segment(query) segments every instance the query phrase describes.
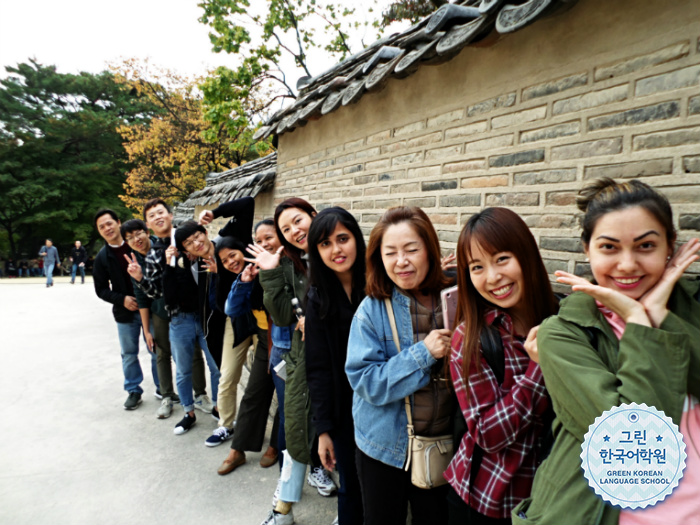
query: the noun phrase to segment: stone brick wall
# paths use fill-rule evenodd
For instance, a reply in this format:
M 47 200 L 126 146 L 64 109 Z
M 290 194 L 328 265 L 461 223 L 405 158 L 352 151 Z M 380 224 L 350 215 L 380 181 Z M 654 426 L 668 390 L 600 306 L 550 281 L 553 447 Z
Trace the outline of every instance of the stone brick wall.
M 488 206 L 507 206 L 523 216 L 537 239 L 549 272 L 560 269 L 584 274 L 587 270 L 579 240 L 578 212 L 573 202 L 577 191 L 588 180 L 601 176 L 642 179 L 667 194 L 672 203 L 681 242 L 699 234 L 700 220 L 700 17 L 687 17 L 690 12 L 700 13 L 700 1 L 680 1 L 676 5 L 652 1 L 641 10 L 631 1 L 610 2 L 583 0 L 564 16 L 542 21 L 485 49 L 466 48 L 457 58 L 438 67 L 424 67 L 406 80 L 392 80 L 384 91 L 365 95 L 358 104 L 341 109 L 280 137 L 277 181 L 272 205 L 292 195 L 306 198 L 320 209 L 333 205 L 345 207 L 356 216 L 367 235 L 385 209 L 400 204 L 420 206 L 432 217 L 445 252 L 453 250 L 461 227 L 471 214 Z M 616 21 L 612 25 L 598 10 Z M 657 7 L 667 13 L 659 17 Z M 699 263 L 691 271 L 700 272 Z

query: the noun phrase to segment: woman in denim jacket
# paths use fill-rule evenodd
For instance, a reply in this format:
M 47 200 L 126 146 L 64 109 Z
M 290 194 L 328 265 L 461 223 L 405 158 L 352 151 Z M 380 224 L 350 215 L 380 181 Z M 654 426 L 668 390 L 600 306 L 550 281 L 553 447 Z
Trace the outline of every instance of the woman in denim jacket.
M 438 237 L 429 219 L 421 209 L 413 207 L 396 207 L 388 210 L 372 230 L 367 251 L 367 296 L 359 306 L 352 323 L 345 369 L 354 392 L 352 409 L 358 450 L 356 458 L 363 500 L 365 524 L 406 524 L 407 503 L 411 504 L 413 525 L 446 523 L 446 486 L 425 491 L 412 485 L 410 472 L 404 470 L 408 451 L 407 418 L 404 405 L 404 398 L 427 386 L 431 379 L 431 374 L 449 350 L 450 331 L 442 328 L 439 293 L 449 282 L 442 272 Z M 390 297 L 396 321 L 401 351 L 395 347 L 385 301 Z

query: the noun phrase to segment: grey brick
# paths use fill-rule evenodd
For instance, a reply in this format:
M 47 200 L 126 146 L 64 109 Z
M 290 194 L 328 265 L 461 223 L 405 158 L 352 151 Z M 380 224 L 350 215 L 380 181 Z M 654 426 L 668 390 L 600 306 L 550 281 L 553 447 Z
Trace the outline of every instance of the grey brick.
M 465 150 L 467 153 L 477 151 L 500 148 L 513 145 L 514 139 L 513 134 L 505 134 L 507 135 L 502 135 L 465 143 Z
M 370 232 L 374 224 L 378 222 L 382 216 L 382 214 L 370 213 L 367 214 L 363 213 L 361 222 L 373 225 L 369 228 Z M 369 232 L 363 230 L 363 234 L 367 235 Z
M 395 184 L 391 186 L 391 194 L 402 193 L 415 193 L 419 191 L 419 182 L 413 182 L 411 183 Z
M 548 274 L 554 274 L 555 271 L 568 271 L 568 261 L 564 260 L 552 259 L 548 259 L 544 258 L 543 261 L 545 267 Z
M 347 189 L 342 191 L 341 193 L 342 197 L 346 198 L 361 197 L 363 194 L 363 190 L 359 188 L 350 188 L 352 189 Z
M 394 179 L 394 175 L 390 173 L 383 173 L 379 175 L 378 179 L 380 182 Z
M 361 176 L 358 176 L 354 177 L 353 181 L 355 185 L 361 185 L 370 183 L 378 181 L 377 180 L 377 175 L 365 175 Z
M 689 156 L 683 158 L 683 171 L 687 173 L 700 173 L 700 156 Z
M 614 137 L 616 138 L 603 139 L 578 143 L 575 144 L 553 147 L 551 153 L 551 160 L 566 160 L 576 158 L 593 157 L 593 156 L 617 154 L 621 153 L 622 149 L 622 137 Z
M 588 130 L 592 131 L 614 127 L 635 125 L 647 122 L 669 119 L 680 116 L 680 103 L 677 101 L 671 101 L 610 114 L 591 118 L 588 119 Z
M 465 114 L 465 109 L 459 109 L 444 113 L 432 118 L 429 118 L 427 124 L 428 128 L 439 126 L 452 122 L 463 119 Z
M 489 112 L 502 107 L 510 107 L 514 105 L 516 100 L 516 92 L 506 94 L 479 102 L 467 108 L 467 116 L 470 117 Z
M 552 229 L 571 228 L 579 225 L 577 216 L 566 214 L 556 215 L 558 214 L 547 214 L 543 215 L 533 215 L 523 216 L 523 219 L 529 228 L 542 228 Z
M 673 160 L 670 158 L 655 159 L 613 164 L 586 166 L 583 175 L 584 180 L 593 179 L 602 177 L 619 178 L 634 178 L 644 176 L 649 176 L 671 174 L 673 167 Z
M 569 252 L 574 253 L 583 253 L 583 248 L 580 239 L 565 237 L 544 237 L 540 237 L 540 248 L 545 250 Z
M 445 130 L 445 139 L 449 140 L 466 136 L 472 135 L 478 133 L 485 132 L 488 127 L 488 121 L 484 120 L 465 125 L 452 128 Z
M 442 141 L 442 131 L 436 132 L 424 135 L 408 140 L 408 148 L 412 148 L 436 143 Z
M 367 196 L 372 196 L 385 195 L 389 194 L 389 186 L 372 186 L 364 189 L 364 194 L 367 198 Z
M 368 157 L 377 157 L 380 153 L 381 149 L 379 146 L 374 148 L 370 148 L 366 149 L 356 152 L 355 156 L 356 160 L 359 160 Z
M 421 198 L 408 198 L 404 200 L 404 204 L 408 206 L 415 206 L 423 208 L 430 208 L 435 207 L 436 203 L 436 197 L 423 197 Z
M 544 149 L 537 149 L 502 155 L 489 157 L 489 167 L 497 167 L 512 166 L 540 162 L 544 161 Z
M 638 96 L 648 95 L 666 91 L 688 87 L 700 84 L 700 65 L 695 65 L 685 68 L 639 80 L 636 84 L 635 93 Z
M 444 180 L 428 182 L 423 182 L 421 185 L 421 191 L 439 191 L 456 189 L 458 185 L 456 178 L 451 180 Z
M 380 199 L 375 201 L 375 207 L 378 209 L 388 209 L 388 208 L 400 205 L 400 198 L 394 198 L 384 199 Z
M 353 201 L 352 204 L 352 208 L 353 210 L 360 209 L 374 209 L 376 202 L 369 199 L 362 199 L 364 200 Z
M 330 170 L 325 173 L 325 177 L 327 178 L 331 178 L 336 177 L 342 175 L 343 170 L 339 168 L 337 169 Z
M 535 206 L 539 205 L 539 193 L 494 193 L 486 195 L 485 204 L 488 206 Z
M 677 59 L 688 55 L 690 46 L 688 41 L 684 41 L 653 52 L 653 53 L 635 57 L 597 67 L 594 74 L 594 80 L 597 81 L 623 75 Z
M 700 96 L 698 96 L 690 98 L 689 103 L 689 107 L 688 111 L 689 115 L 700 114 Z
M 526 143 L 544 140 L 549 140 L 560 137 L 574 135 L 580 132 L 581 123 L 578 120 L 569 122 L 521 132 L 520 139 L 520 143 Z
M 321 168 L 325 168 L 331 166 L 332 166 L 335 164 L 335 160 L 333 159 L 327 159 L 322 161 L 321 160 L 318 164 L 318 167 Z
M 642 150 L 677 146 L 700 143 L 700 127 L 694 128 L 686 128 L 668 131 L 645 134 L 634 137 L 633 142 L 633 148 L 636 150 Z
M 584 72 L 529 87 L 523 90 L 522 97 L 523 101 L 529 100 L 533 98 L 545 96 L 560 92 L 580 86 L 586 85 L 588 78 L 588 74 Z
M 317 160 L 325 156 L 325 150 L 319 150 L 313 153 L 309 156 L 310 160 Z
M 514 185 L 533 185 L 564 182 L 570 182 L 576 180 L 576 171 L 575 167 L 570 169 L 556 169 L 530 172 L 518 173 L 514 175 Z
M 354 160 L 355 158 L 355 153 L 350 153 L 345 155 L 337 157 L 336 158 L 336 162 L 337 164 L 341 164 L 346 162 L 350 162 Z
M 479 194 L 457 194 L 453 195 L 441 196 L 438 204 L 442 207 L 458 207 L 479 206 L 481 198 Z
M 426 128 L 426 121 L 419 121 L 394 129 L 394 136 L 397 137 L 413 133 L 422 130 Z
M 454 243 L 458 242 L 460 232 L 447 230 L 437 230 L 438 237 L 441 242 L 449 242 Z
M 691 186 L 663 187 L 657 188 L 663 193 L 664 193 L 672 204 L 692 204 L 696 206 L 700 201 L 700 185 L 693 185 Z
M 625 100 L 628 94 L 628 85 L 624 84 L 572 97 L 554 102 L 553 107 L 553 114 L 557 115 L 565 113 L 581 111 L 582 110 L 600 106 L 614 102 Z
M 538 107 L 522 110 L 507 114 L 491 118 L 491 123 L 492 129 L 496 129 L 506 127 L 513 126 L 546 118 L 547 106 L 543 105 Z
M 428 150 L 425 155 L 426 160 L 443 159 L 456 156 L 462 154 L 462 144 Z
M 362 164 L 359 164 L 355 165 L 349 166 L 343 169 L 343 173 L 346 174 L 350 174 L 359 172 L 363 171 L 364 168 Z
M 423 152 L 417 152 L 409 154 L 399 156 L 392 158 L 392 166 L 399 166 L 421 161 L 423 158 Z
M 679 220 L 679 225 L 681 229 L 692 230 L 700 230 L 700 214 L 681 214 Z

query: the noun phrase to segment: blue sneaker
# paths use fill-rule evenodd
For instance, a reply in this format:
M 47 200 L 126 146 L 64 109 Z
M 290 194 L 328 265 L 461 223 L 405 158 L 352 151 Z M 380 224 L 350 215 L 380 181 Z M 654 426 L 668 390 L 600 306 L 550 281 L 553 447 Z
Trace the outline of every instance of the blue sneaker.
M 232 438 L 234 430 L 221 426 L 214 430 L 210 437 L 206 439 L 205 444 L 206 446 L 213 447 L 217 446 Z

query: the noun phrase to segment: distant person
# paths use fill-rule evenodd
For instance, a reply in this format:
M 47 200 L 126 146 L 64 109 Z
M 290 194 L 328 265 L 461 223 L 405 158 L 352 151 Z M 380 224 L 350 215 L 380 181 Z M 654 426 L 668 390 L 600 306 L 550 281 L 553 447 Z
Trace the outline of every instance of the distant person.
M 95 258 L 93 275 L 95 291 L 98 297 L 107 302 L 113 304 L 113 315 L 117 325 L 121 350 L 122 363 L 124 378 L 124 389 L 129 393 L 124 405 L 124 410 L 134 410 L 141 404 L 143 391 L 140 385 L 143 380 L 143 373 L 138 359 L 139 341 L 142 328 L 141 319 L 130 276 L 127 272 L 128 263 L 126 257 L 131 255 L 132 251 L 128 244 L 124 241 L 120 231 L 121 224 L 115 212 L 109 209 L 101 209 L 95 216 L 95 224 L 100 235 L 107 242 Z M 156 391 L 159 391 L 159 381 L 154 366 L 153 373 Z
M 76 240 L 74 246 L 71 250 L 70 257 L 70 262 L 72 263 L 71 276 L 71 284 L 74 284 L 77 272 L 79 269 L 81 276 L 81 284 L 84 284 L 85 280 L 85 264 L 87 260 L 87 254 L 85 249 L 79 240 Z
M 36 277 L 41 276 L 41 271 L 39 267 L 39 260 L 37 259 L 31 259 L 29 262 L 29 275 L 33 277 Z
M 60 267 L 60 258 L 56 247 L 54 247 L 51 239 L 46 239 L 45 245 L 40 249 L 39 254 L 43 259 L 45 272 L 47 277 L 46 286 L 48 288 L 53 286 L 53 273 L 54 267 Z
M 29 268 L 28 263 L 26 259 L 21 259 L 23 260 L 20 260 L 18 265 L 19 269 L 19 276 L 22 277 L 28 277 L 29 275 Z

